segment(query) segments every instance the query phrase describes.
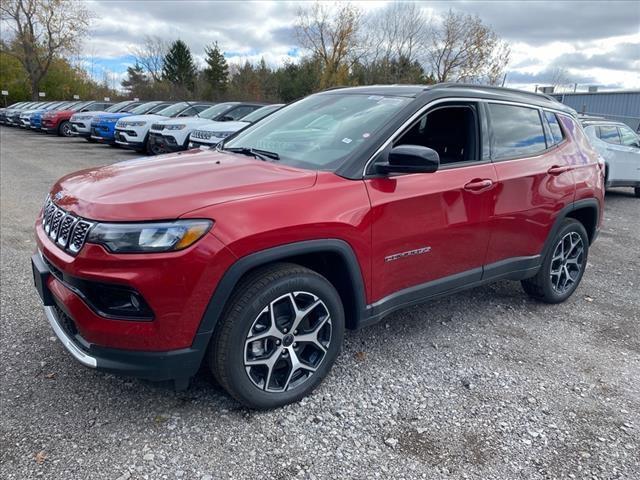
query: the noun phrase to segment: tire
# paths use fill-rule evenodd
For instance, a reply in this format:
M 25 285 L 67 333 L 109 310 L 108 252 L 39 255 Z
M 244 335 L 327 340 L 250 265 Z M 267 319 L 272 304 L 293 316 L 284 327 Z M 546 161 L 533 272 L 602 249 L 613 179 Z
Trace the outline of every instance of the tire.
M 521 281 L 522 287 L 528 295 L 543 302 L 553 304 L 562 302 L 571 296 L 578 286 L 586 269 L 589 245 L 588 235 L 583 225 L 575 219 L 568 218 L 563 221 L 561 228 L 554 237 L 550 248 L 543 260 L 542 266 L 534 277 Z
M 236 288 L 215 329 L 207 356 L 208 363 L 217 382 L 232 396 L 247 407 L 258 409 L 271 409 L 295 402 L 310 394 L 328 373 L 340 351 L 345 325 L 343 307 L 338 293 L 326 279 L 312 270 L 294 264 L 278 263 L 259 269 L 247 276 Z M 293 325 L 294 301 L 302 319 L 295 331 L 288 331 Z M 249 335 L 262 338 L 251 341 Z M 272 311 L 277 321 L 271 322 Z M 294 363 L 302 367 L 293 369 Z
M 98 142 L 94 139 L 89 137 L 85 137 L 86 140 L 90 143 L 96 143 Z
M 63 121 L 58 128 L 58 135 L 60 136 L 67 137 L 71 137 L 72 135 L 71 125 L 69 121 Z
M 156 144 L 149 141 L 147 141 L 146 144 L 146 151 L 148 155 L 152 156 L 159 155 L 163 153 L 164 153 L 161 148 L 156 145 Z
M 635 197 L 636 197 L 640 198 L 640 187 L 635 187 L 634 189 L 634 193 Z

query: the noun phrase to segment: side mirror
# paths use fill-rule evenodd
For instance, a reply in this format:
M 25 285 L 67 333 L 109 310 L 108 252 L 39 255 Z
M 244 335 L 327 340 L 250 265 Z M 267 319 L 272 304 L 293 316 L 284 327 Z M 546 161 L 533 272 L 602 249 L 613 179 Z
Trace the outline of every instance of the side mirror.
M 388 155 L 388 162 L 376 164 L 377 171 L 381 173 L 432 173 L 438 170 L 440 164 L 439 155 L 435 150 L 427 147 L 416 145 L 401 145 L 392 148 Z
M 219 120 L 222 121 L 233 121 L 233 117 L 226 115 L 224 116 Z

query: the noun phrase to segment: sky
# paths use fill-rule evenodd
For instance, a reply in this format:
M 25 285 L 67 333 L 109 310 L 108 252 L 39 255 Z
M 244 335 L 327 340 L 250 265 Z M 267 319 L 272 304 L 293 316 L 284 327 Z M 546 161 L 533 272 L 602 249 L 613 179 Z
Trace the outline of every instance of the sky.
M 535 86 L 549 84 L 559 68 L 564 71 L 567 83 L 578 82 L 578 90 L 586 90 L 589 85 L 597 85 L 602 89 L 640 89 L 640 1 L 503 1 L 417 2 L 428 16 L 437 18 L 450 8 L 467 13 L 476 14 L 511 46 L 511 59 L 507 72 L 506 86 L 533 90 Z M 153 0 L 137 1 L 87 0 L 86 4 L 95 16 L 88 36 L 81 48 L 81 61 L 94 77 L 101 80 L 107 75 L 113 85 L 118 86 L 126 71 L 126 67 L 133 63 L 132 49 L 143 41 L 145 35 L 156 35 L 169 40 L 180 38 L 188 44 L 198 63 L 202 63 L 204 47 L 217 41 L 230 63 L 257 62 L 262 56 L 270 66 L 276 66 L 287 61 L 298 61 L 303 52 L 297 46 L 294 31 L 296 13 L 305 2 L 248 1 L 224 2 Z M 366 13 L 384 8 L 388 1 L 353 1 L 355 5 Z

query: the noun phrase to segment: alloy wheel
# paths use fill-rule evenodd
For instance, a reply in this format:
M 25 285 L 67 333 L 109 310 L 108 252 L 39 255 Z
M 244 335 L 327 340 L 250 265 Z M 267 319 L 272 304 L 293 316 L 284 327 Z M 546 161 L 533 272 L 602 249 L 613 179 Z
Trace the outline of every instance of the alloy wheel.
M 584 258 L 584 246 L 582 238 L 577 232 L 570 232 L 563 236 L 554 251 L 551 263 L 550 275 L 552 287 L 555 292 L 559 294 L 563 294 L 573 287 L 575 283 L 579 280 L 583 266 Z
M 284 392 L 299 387 L 311 378 L 324 360 L 331 341 L 332 328 L 330 312 L 324 302 L 312 293 L 300 291 L 284 294 L 272 301 L 260 313 L 254 321 L 247 335 L 244 348 L 244 364 L 247 375 L 255 386 L 267 392 Z
M 65 122 L 62 126 L 62 133 L 64 137 L 70 137 L 71 135 L 71 128 L 70 124 L 66 123 Z

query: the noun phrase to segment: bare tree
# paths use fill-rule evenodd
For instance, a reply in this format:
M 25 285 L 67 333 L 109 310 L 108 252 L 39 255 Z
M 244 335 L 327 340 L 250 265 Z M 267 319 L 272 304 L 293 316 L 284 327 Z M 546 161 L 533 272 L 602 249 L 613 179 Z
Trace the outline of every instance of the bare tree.
M 48 71 L 55 57 L 73 50 L 79 37 L 85 33 L 90 21 L 90 14 L 82 2 L 74 0 L 1 0 L 0 5 L 0 21 L 8 27 L 11 33 L 9 37 L 0 41 L 0 51 L 14 57 L 20 61 L 28 75 L 31 87 L 32 98 L 37 100 L 40 83 Z
M 425 47 L 427 51 L 427 62 L 431 68 L 434 76 L 438 82 L 490 82 L 497 83 L 508 63 L 510 55 L 509 48 L 490 27 L 486 26 L 478 16 L 458 13 L 450 9 L 439 24 L 434 24 Z
M 322 76 L 320 82 L 321 89 L 345 83 L 347 79 L 351 63 L 358 57 L 358 31 L 361 25 L 361 12 L 349 3 L 337 4 L 335 9 L 316 1 L 311 7 L 301 8 L 298 13 L 296 32 L 302 46 L 310 51 L 312 56 L 318 58 L 322 65 Z
M 132 49 L 132 53 L 136 63 L 142 66 L 147 72 L 153 81 L 157 82 L 161 81 L 164 64 L 164 59 L 169 50 L 169 43 L 160 37 L 156 36 L 146 35 L 142 45 L 137 46 Z

